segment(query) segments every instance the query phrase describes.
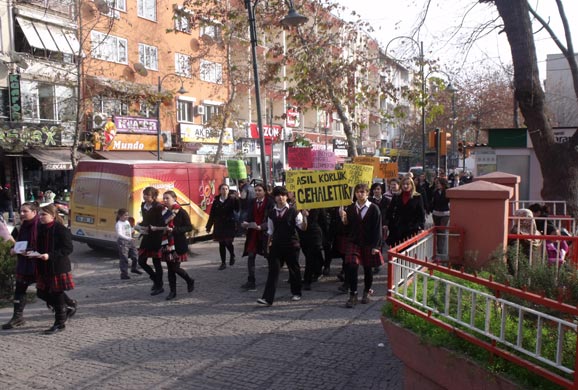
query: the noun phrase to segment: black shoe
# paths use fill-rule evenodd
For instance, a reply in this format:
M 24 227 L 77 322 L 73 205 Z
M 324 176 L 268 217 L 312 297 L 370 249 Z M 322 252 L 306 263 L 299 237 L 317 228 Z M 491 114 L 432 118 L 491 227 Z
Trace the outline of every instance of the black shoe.
M 247 291 L 256 291 L 256 286 L 254 282 L 246 282 L 240 287 L 243 289 Z
M 322 275 L 328 277 L 326 276 L 330 276 L 330 267 L 328 266 L 323 268 Z
M 363 304 L 367 304 L 372 300 L 369 298 L 369 294 L 368 292 L 364 292 L 362 297 L 361 302 Z
M 235 264 L 236 260 L 236 258 L 235 257 L 231 257 L 229 263 L 230 266 L 233 266 Z
M 143 272 L 137 269 L 133 269 L 132 268 L 131 273 L 141 275 L 142 273 Z
M 167 300 L 171 300 L 176 298 L 176 292 L 172 291 L 167 295 L 168 296 L 164 299 Z
M 120 276 L 121 280 L 126 280 L 131 279 L 129 275 L 124 274 Z
M 227 265 L 226 267 L 226 263 L 222 263 L 218 269 L 218 270 L 222 270 L 226 269 Z
M 7 323 L 2 325 L 2 329 L 5 330 L 9 330 L 14 328 L 19 327 L 25 324 L 25 322 L 23 318 L 21 317 L 19 318 L 13 318 Z
M 64 330 L 65 328 L 65 324 L 54 324 L 53 326 L 42 332 L 46 335 L 50 335 Z
M 350 295 L 349 299 L 348 300 L 345 305 L 346 308 L 352 308 L 356 305 L 358 301 L 357 296 L 357 294 L 353 294 L 355 295 Z
M 164 292 L 164 288 L 162 287 L 158 287 L 160 288 L 157 288 L 151 292 L 151 296 L 155 296 L 160 294 Z
M 194 279 L 190 279 L 190 281 L 187 281 L 187 291 L 190 293 L 194 291 L 195 285 L 195 281 Z

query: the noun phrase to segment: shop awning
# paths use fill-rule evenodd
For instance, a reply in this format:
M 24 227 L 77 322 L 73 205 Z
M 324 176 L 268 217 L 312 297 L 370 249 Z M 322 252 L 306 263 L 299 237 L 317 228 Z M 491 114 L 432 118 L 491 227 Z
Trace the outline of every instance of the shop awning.
M 148 160 L 155 161 L 157 160 L 157 156 L 156 152 L 144 151 L 96 151 L 95 154 L 103 159 L 112 160 L 121 160 L 125 161 L 142 160 Z
M 71 149 L 56 149 L 46 148 L 44 149 L 31 149 L 27 150 L 28 154 L 40 162 L 41 162 L 44 170 L 72 170 L 73 168 L 71 157 Z M 79 159 L 89 158 L 85 154 L 77 151 Z
M 29 44 L 35 48 L 44 49 L 51 51 L 74 55 L 78 54 L 80 47 L 78 40 L 75 36 L 73 31 L 67 29 L 59 26 L 48 24 L 38 20 L 32 20 L 17 16 L 16 18 Z

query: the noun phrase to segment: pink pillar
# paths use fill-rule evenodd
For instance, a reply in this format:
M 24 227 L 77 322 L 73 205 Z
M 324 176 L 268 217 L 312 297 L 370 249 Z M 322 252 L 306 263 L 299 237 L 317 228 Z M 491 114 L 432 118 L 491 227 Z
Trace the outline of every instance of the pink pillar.
M 446 193 L 450 201 L 450 225 L 463 228 L 465 232 L 464 243 L 464 264 L 478 268 L 487 263 L 491 255 L 497 250 L 506 250 L 507 245 L 509 201 L 512 197 L 514 191 L 511 187 L 479 180 L 465 185 L 448 189 Z
M 480 180 L 506 186 L 511 187 L 514 191 L 509 201 L 514 201 L 514 207 L 510 207 L 509 210 L 511 216 L 515 210 L 518 209 L 519 193 L 519 185 L 521 181 L 520 176 L 515 175 L 497 171 L 499 172 L 494 172 L 474 178 L 473 181 L 478 181 Z

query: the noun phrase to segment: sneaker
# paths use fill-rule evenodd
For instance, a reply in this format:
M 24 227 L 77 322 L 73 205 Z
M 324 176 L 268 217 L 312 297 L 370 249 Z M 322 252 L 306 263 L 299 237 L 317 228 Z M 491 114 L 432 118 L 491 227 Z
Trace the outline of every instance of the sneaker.
M 358 300 L 357 295 L 355 294 L 351 294 L 349 298 L 345 305 L 346 308 L 352 308 L 357 304 Z
M 291 301 L 300 301 L 302 297 L 300 296 L 302 295 L 294 295 L 291 297 Z
M 250 282 L 246 282 L 240 287 L 243 289 L 247 291 L 256 291 L 256 287 L 255 283 Z
M 132 268 L 131 273 L 141 275 L 142 273 L 143 272 L 137 269 L 133 269 Z
M 120 278 L 122 279 L 120 280 L 126 280 L 130 279 L 130 276 L 125 274 L 122 274 Z
M 260 305 L 267 306 L 271 306 L 272 304 L 268 302 L 264 299 L 263 298 L 259 298 L 258 300 L 257 298 L 257 303 Z
M 227 267 L 225 263 L 222 263 L 218 269 L 219 270 L 223 270 L 227 268 L 225 267 Z

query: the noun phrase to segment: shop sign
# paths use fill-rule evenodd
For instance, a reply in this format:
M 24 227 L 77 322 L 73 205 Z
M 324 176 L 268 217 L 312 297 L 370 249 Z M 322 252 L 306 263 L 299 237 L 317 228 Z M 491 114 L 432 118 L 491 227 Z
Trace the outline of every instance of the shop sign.
M 291 128 L 299 127 L 300 125 L 300 115 L 297 109 L 292 107 L 293 108 L 288 108 L 286 115 L 286 123 L 287 127 L 293 127 Z
M 44 163 L 43 165 L 43 169 L 46 170 L 72 170 L 72 163 L 70 162 L 60 162 L 56 163 Z
M 208 128 L 201 125 L 183 124 L 179 125 L 182 142 L 189 143 L 198 143 L 219 144 L 219 130 Z M 233 144 L 233 132 L 232 128 L 226 128 L 223 137 L 223 144 Z
M 105 150 L 112 151 L 157 151 L 157 143 L 158 137 L 153 135 L 121 134 L 117 134 Z M 160 150 L 164 150 L 164 145 L 161 137 L 160 142 Z
M 0 125 L 0 147 L 6 151 L 20 151 L 32 146 L 66 146 L 72 143 L 74 133 L 66 129 L 62 126 L 49 126 L 37 124 L 25 124 L 19 123 L 17 124 L 6 124 Z
M 158 130 L 158 123 L 157 119 L 136 117 L 122 116 L 114 116 L 114 122 L 117 129 L 117 133 L 145 134 L 157 135 Z
M 9 74 L 9 88 L 10 120 L 13 121 L 20 121 L 22 118 L 22 106 L 21 99 L 20 78 L 20 74 Z
M 268 126 L 270 125 L 263 125 L 263 133 L 265 141 L 269 141 L 269 142 L 281 140 L 282 138 L 282 132 L 283 128 L 278 125 Z M 250 125 L 250 134 L 251 138 L 259 139 L 259 133 L 257 125 L 258 124 L 252 123 Z

